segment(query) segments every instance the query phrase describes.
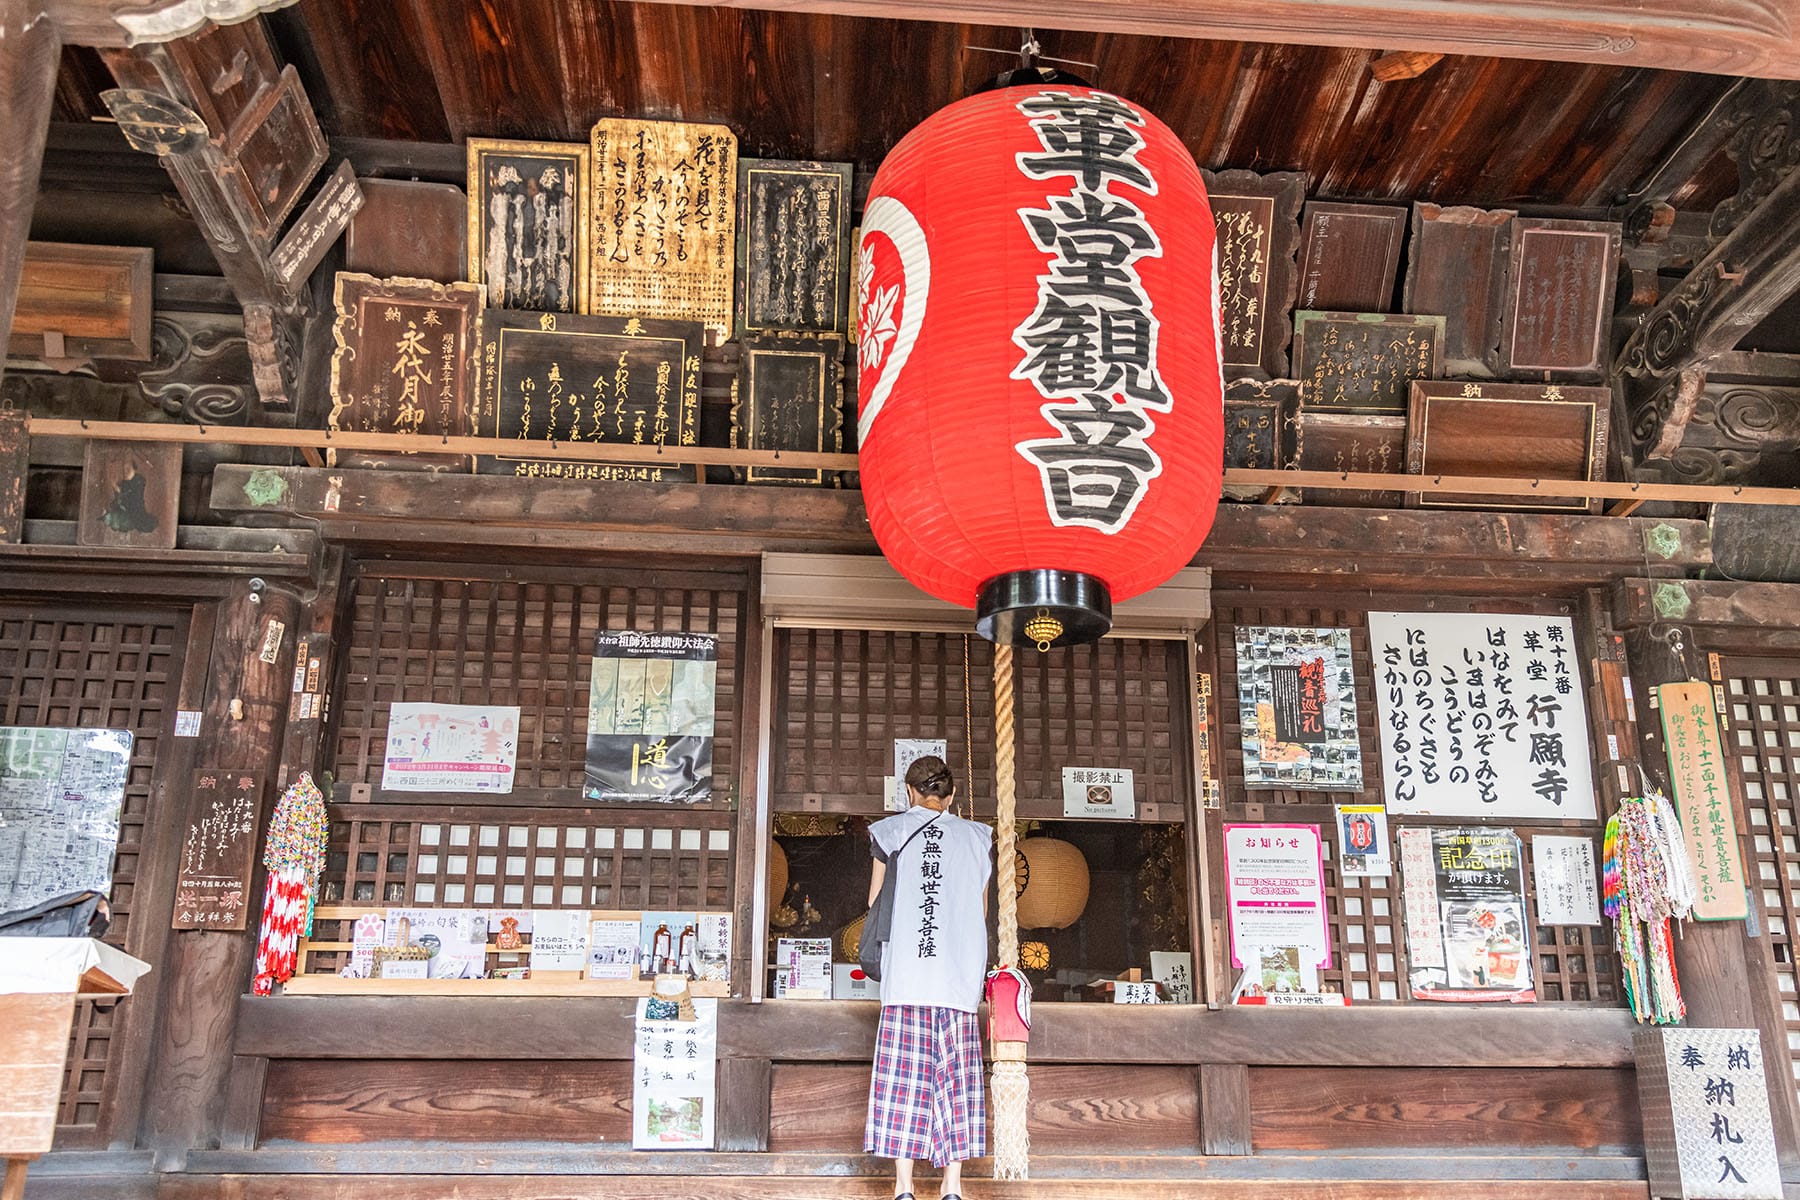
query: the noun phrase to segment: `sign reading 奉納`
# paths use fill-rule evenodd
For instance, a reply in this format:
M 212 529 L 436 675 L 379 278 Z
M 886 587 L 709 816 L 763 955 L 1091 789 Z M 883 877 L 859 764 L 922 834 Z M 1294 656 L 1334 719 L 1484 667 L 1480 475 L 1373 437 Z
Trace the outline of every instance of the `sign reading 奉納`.
M 1525 615 L 1370 612 L 1368 617 L 1387 808 L 1393 814 L 1521 819 L 1596 819 L 1587 719 L 1572 625 L 1568 618 Z

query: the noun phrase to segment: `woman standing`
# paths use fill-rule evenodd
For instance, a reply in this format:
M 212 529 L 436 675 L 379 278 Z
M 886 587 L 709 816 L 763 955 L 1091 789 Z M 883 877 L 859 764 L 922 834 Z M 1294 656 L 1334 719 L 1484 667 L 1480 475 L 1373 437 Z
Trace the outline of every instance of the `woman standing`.
M 977 1009 L 982 995 L 987 959 L 986 901 L 991 868 L 992 829 L 949 812 L 956 793 L 954 777 L 942 758 L 927 756 L 912 762 L 904 778 L 912 807 L 870 827 L 875 861 L 869 899 L 872 905 L 890 869 L 896 881 L 891 929 L 881 965 L 881 1015 L 865 1133 L 865 1152 L 896 1160 L 896 1200 L 912 1200 L 913 1159 L 926 1158 L 943 1170 L 941 1198 L 959 1200 L 961 1162 L 985 1154 L 985 1093 Z

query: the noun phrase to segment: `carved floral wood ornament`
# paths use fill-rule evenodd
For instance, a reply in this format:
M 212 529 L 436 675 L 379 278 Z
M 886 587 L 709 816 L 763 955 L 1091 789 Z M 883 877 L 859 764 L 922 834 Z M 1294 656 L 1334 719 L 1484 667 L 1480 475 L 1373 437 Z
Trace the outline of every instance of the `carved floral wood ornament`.
M 1211 526 L 1219 495 L 1223 433 L 1214 224 L 1199 171 L 1184 144 L 1154 116 L 1118 97 L 1080 86 L 1044 85 L 984 92 L 946 108 L 907 135 L 881 165 L 866 206 L 858 255 L 861 470 L 871 529 L 893 566 L 927 593 L 976 610 L 980 632 L 998 641 L 1057 644 L 1098 638 L 1110 625 L 1110 604 L 1156 587 L 1189 562 Z

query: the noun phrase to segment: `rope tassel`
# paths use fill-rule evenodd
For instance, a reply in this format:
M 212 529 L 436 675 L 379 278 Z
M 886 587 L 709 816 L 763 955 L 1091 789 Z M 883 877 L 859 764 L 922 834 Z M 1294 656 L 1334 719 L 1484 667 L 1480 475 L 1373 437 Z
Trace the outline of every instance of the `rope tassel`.
M 1016 873 L 1016 823 L 1013 647 L 1001 643 L 995 647 L 994 686 L 996 741 L 997 826 L 996 835 L 998 910 L 997 955 L 1004 966 L 1017 965 L 1019 949 Z M 1029 1178 L 1029 1090 L 1023 1042 L 995 1043 L 990 1089 L 993 1172 L 996 1180 L 1023 1180 Z

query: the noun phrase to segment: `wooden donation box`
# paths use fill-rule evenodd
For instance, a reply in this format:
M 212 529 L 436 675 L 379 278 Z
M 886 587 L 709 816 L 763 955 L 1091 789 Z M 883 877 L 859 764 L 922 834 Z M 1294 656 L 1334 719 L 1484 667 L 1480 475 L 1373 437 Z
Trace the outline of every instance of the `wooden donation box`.
M 93 938 L 0 937 L 0 1028 L 7 1032 L 0 1040 L 0 1155 L 7 1163 L 0 1200 L 15 1200 L 23 1196 L 26 1168 L 31 1159 L 51 1150 L 76 998 L 127 995 L 150 965 Z

